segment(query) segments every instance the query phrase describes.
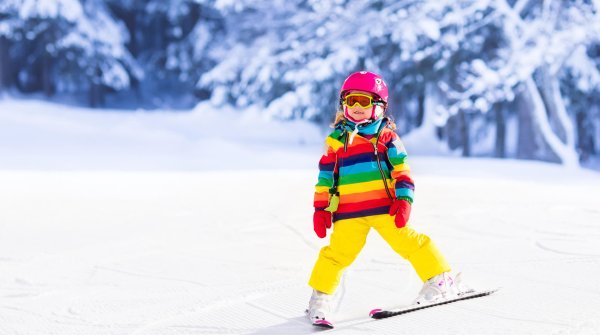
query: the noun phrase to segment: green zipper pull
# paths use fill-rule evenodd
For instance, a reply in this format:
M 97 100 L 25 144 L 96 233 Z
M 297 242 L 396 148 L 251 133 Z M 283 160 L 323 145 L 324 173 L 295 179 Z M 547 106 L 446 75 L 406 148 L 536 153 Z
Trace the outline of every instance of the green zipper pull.
M 339 194 L 334 194 L 330 197 L 329 201 L 329 205 L 323 210 L 334 213 L 333 212 L 337 211 L 339 204 Z

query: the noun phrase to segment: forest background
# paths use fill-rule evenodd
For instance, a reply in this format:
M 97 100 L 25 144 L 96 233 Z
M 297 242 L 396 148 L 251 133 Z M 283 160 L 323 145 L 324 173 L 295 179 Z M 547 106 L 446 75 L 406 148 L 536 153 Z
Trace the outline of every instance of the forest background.
M 336 111 L 339 86 L 350 72 L 366 69 L 383 75 L 391 89 L 390 112 L 403 135 L 411 132 L 439 142 L 458 155 L 528 159 L 562 163 L 566 166 L 599 166 L 600 150 L 600 0 L 493 0 L 461 1 L 449 0 L 395 1 L 329 0 L 254 1 L 244 0 L 0 0 L 0 97 L 34 98 L 74 105 L 106 109 L 185 112 L 208 102 L 213 109 L 234 108 L 240 115 L 251 111 L 263 119 L 312 121 L 326 128 Z

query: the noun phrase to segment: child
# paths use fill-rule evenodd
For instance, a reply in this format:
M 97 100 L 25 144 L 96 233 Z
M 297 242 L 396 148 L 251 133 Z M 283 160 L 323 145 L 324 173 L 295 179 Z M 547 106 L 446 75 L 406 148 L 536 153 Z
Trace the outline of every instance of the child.
M 344 82 L 340 92 L 340 108 L 333 126 L 335 130 L 326 138 L 327 150 L 319 162 L 319 176 L 314 199 L 315 212 L 313 218 L 314 230 L 319 238 L 325 238 L 327 228 L 333 227 L 329 246 L 322 248 L 311 275 L 309 283 L 313 290 L 306 316 L 316 325 L 329 324 L 331 300 L 345 268 L 351 264 L 364 246 L 369 231 L 373 227 L 399 255 L 408 260 L 425 284 L 414 303 L 427 304 L 459 293 L 459 278 L 449 274 L 450 267 L 438 249 L 428 236 L 419 233 L 407 225 L 413 200 L 414 184 L 409 174 L 410 170 L 406 162 L 407 153 L 398 135 L 394 132 L 395 126 L 385 115 L 388 99 L 388 89 L 382 77 L 371 72 L 361 71 L 350 75 Z

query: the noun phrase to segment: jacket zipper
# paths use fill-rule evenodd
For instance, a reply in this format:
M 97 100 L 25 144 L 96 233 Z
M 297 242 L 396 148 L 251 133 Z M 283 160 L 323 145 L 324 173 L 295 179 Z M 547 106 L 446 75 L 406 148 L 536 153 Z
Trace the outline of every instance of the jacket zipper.
M 387 195 L 388 195 L 389 199 L 393 201 L 394 199 L 392 196 L 388 186 L 387 179 L 384 172 L 383 171 L 380 159 L 378 153 L 377 142 L 378 144 L 378 139 L 377 137 L 377 141 L 374 145 L 373 143 L 374 148 L 374 152 L 376 159 L 379 171 L 381 175 Z
M 396 198 L 392 196 L 388 186 L 387 179 L 384 172 L 383 171 L 380 159 L 378 153 L 378 147 L 379 139 L 381 132 L 381 130 L 379 130 L 378 134 L 377 134 L 375 143 L 373 144 L 374 148 L 374 152 L 378 167 L 387 194 L 389 198 L 392 201 Z

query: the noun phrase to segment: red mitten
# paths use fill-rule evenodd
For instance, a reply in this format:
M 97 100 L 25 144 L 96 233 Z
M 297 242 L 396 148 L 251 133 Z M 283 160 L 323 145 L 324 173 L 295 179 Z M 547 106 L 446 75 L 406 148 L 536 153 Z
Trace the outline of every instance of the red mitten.
M 390 207 L 389 215 L 393 216 L 395 215 L 394 219 L 396 227 L 401 228 L 405 226 L 408 221 L 410 215 L 411 209 L 411 204 L 407 200 L 401 199 L 396 199 Z
M 318 237 L 322 238 L 326 237 L 326 229 L 331 228 L 332 222 L 332 213 L 327 211 L 321 210 L 316 210 L 313 216 L 314 230 Z

